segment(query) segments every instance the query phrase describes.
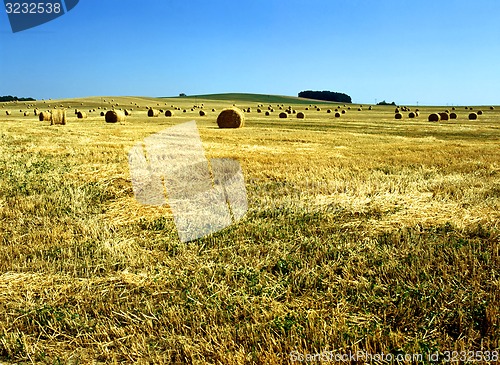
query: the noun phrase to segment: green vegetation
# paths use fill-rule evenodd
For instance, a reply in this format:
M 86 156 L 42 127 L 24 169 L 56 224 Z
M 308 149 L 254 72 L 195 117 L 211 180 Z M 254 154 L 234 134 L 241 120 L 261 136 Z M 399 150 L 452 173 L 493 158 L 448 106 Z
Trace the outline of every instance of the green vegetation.
M 233 104 L 233 100 L 195 99 L 198 107 L 203 102 L 207 117 L 199 117 L 192 98 L 98 97 L 51 102 L 68 108 L 68 125 L 52 127 L 33 116 L 24 118 L 19 102 L 5 107 L 18 110 L 9 117 L 0 112 L 0 360 L 18 364 L 199 363 L 228 364 L 277 364 L 291 362 L 290 353 L 313 354 L 329 351 L 339 354 L 357 352 L 402 354 L 496 350 L 500 344 L 500 258 L 499 254 L 500 188 L 499 108 L 485 110 L 478 120 L 468 121 L 465 108 L 457 108 L 458 120 L 428 124 L 425 116 L 445 108 L 420 107 L 420 118 L 395 120 L 393 106 L 376 106 L 371 110 L 349 110 L 338 119 L 325 111 L 340 105 L 328 104 L 319 112 L 300 102 L 282 102 L 306 114 L 306 119 L 278 119 L 278 110 L 269 116 L 256 112 L 256 103 L 266 100 L 234 100 L 238 106 L 252 107 L 243 129 L 223 130 L 216 128 L 217 110 Z M 136 143 L 155 132 L 196 118 L 207 158 L 238 158 L 245 175 L 250 209 L 242 221 L 214 235 L 188 243 L 179 242 L 169 207 L 142 206 L 134 200 L 126 153 Z M 110 107 L 111 102 L 134 111 L 124 124 L 106 124 L 98 108 Z M 173 106 L 188 110 L 170 117 L 148 118 L 146 106 L 169 109 Z M 90 110 L 87 120 L 79 120 L 70 113 L 76 108 Z M 43 111 L 49 104 L 38 101 L 35 105 Z
M 29 98 L 19 98 L 15 96 L 7 95 L 9 96 L 0 96 L 0 102 L 5 102 L 22 101 L 34 101 L 37 99 Z
M 335 92 L 327 91 L 316 91 L 308 90 L 299 92 L 298 96 L 304 98 L 314 99 L 327 101 L 331 102 L 346 103 L 352 103 L 351 97 L 344 93 Z

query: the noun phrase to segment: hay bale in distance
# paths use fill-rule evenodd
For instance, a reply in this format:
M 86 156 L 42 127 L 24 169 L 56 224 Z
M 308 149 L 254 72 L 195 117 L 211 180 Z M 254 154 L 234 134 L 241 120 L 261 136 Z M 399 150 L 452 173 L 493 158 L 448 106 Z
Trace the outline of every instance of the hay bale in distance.
M 478 116 L 478 114 L 473 112 L 474 113 L 470 113 L 468 117 L 469 120 L 477 120 Z
M 269 110 L 268 112 L 267 110 L 265 113 L 266 116 L 269 116 L 270 114 Z
M 457 114 L 455 112 L 451 112 L 453 113 L 450 113 L 449 118 L 452 119 L 457 119 Z
M 416 116 L 415 112 L 410 112 L 408 116 L 410 118 L 415 118 Z
M 199 113 L 200 116 L 202 117 L 206 115 L 206 113 L 202 110 L 200 110 Z
M 279 118 L 282 119 L 286 119 L 288 116 L 289 115 L 285 112 L 281 112 L 279 115 Z
M 492 106 L 490 106 L 490 110 L 494 110 L 495 108 Z
M 85 112 L 81 111 L 80 110 L 77 114 L 77 118 L 79 119 L 83 119 L 87 118 L 87 114 Z
M 341 116 L 342 115 L 338 112 L 335 113 L 335 118 L 340 118 Z
M 342 110 L 341 112 L 342 114 L 346 114 L 346 110 Z
M 245 118 L 244 113 L 239 109 L 235 107 L 223 109 L 217 118 L 217 123 L 220 128 L 240 128 L 244 126 Z
M 51 119 L 50 117 L 51 125 L 66 125 L 66 110 L 64 109 L 55 109 L 51 114 Z
M 6 111 L 6 115 L 8 116 L 12 114 L 11 113 L 10 111 Z
M 431 122 L 436 122 L 440 121 L 440 115 L 436 113 L 433 113 L 428 116 L 428 121 Z
M 165 112 L 165 116 L 167 117 L 171 117 L 175 114 L 170 110 L 166 110 Z
M 440 115 L 440 119 L 443 120 L 449 120 L 449 114 L 446 112 L 442 112 L 438 113 Z
M 39 116 L 39 121 L 50 121 L 51 119 L 51 113 L 48 111 L 43 111 L 39 113 L 38 118 Z
M 296 115 L 298 119 L 305 119 L 305 114 L 302 112 L 298 112 Z
M 100 112 L 100 116 L 105 116 L 105 114 L 102 110 L 102 112 Z
M 402 119 L 403 117 L 402 113 L 395 113 L 395 119 Z
M 478 115 L 482 115 L 483 114 L 482 110 L 478 110 L 477 113 Z
M 105 119 L 106 123 L 110 123 L 125 122 L 126 118 L 126 116 L 124 112 L 120 110 L 109 110 L 111 111 L 107 111 L 105 115 Z
M 30 112 L 29 111 L 25 111 L 24 114 L 24 116 L 30 116 Z
M 159 111 L 155 109 L 151 108 L 149 108 L 147 113 L 148 117 L 158 117 L 159 115 Z

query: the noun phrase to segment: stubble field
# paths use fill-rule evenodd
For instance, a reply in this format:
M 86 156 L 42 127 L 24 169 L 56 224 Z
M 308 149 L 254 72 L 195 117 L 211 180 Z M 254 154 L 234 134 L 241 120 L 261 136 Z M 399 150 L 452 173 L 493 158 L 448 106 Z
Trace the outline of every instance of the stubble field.
M 268 97 L 242 100 L 170 99 L 106 97 L 0 104 L 0 359 L 13 363 L 68 364 L 114 363 L 277 364 L 304 360 L 308 354 L 344 354 L 362 351 L 368 354 L 427 354 L 449 351 L 494 351 L 500 347 L 500 108 L 473 107 L 484 112 L 477 120 L 469 121 L 464 106 L 457 107 L 458 120 L 427 123 L 427 114 L 452 107 L 420 107 L 420 117 L 395 121 L 393 106 L 365 106 L 353 105 L 339 118 L 325 111 L 340 105 Z M 129 149 L 149 135 L 190 120 L 196 120 L 207 158 L 230 158 L 239 160 L 245 176 L 249 209 L 242 221 L 210 236 L 188 243 L 180 243 L 169 207 L 142 206 L 134 199 L 127 157 Z M 234 103 L 241 108 L 252 108 L 242 129 L 220 130 L 215 122 L 219 110 Z M 67 106 L 68 124 L 54 127 L 32 115 L 22 116 L 28 104 L 36 104 L 40 110 L 59 105 Z M 124 124 L 107 124 L 98 113 L 113 103 L 134 111 Z M 281 104 L 306 113 L 306 119 L 278 119 Z M 171 105 L 182 108 L 171 117 L 148 118 L 146 106 L 172 111 Z M 257 104 L 272 105 L 275 110 L 269 117 L 256 112 Z M 73 113 L 75 107 L 88 112 L 88 119 L 77 119 Z M 207 116 L 199 117 L 199 107 L 203 102 Z

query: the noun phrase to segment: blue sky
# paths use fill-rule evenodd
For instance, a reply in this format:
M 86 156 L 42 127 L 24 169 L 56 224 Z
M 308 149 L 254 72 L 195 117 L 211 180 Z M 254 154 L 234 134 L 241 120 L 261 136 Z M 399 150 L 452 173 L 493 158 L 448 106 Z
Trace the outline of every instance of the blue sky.
M 329 90 L 348 93 L 356 103 L 372 103 L 383 100 L 410 105 L 461 105 L 500 104 L 500 0 L 465 1 L 461 0 L 380 1 L 358 0 L 243 0 L 239 1 L 211 0 L 81 0 L 73 10 L 49 23 L 18 33 L 12 33 L 4 8 L 0 13 L 0 95 L 30 96 L 36 98 L 66 98 L 104 95 L 175 96 L 182 92 L 189 95 L 228 92 L 245 92 L 269 94 L 294 95 L 303 90 Z

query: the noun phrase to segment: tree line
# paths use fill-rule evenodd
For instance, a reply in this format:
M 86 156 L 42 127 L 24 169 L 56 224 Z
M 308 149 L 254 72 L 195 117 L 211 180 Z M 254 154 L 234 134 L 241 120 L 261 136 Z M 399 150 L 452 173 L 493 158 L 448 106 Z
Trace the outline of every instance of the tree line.
M 0 96 L 0 102 L 4 102 L 21 101 L 36 101 L 36 99 L 32 98 L 19 98 L 15 96 L 7 95 L 9 96 Z
M 329 91 L 316 91 L 308 90 L 299 92 L 298 96 L 302 98 L 314 99 L 319 100 L 336 102 L 345 103 L 352 103 L 352 100 L 350 96 L 344 93 L 335 92 Z

